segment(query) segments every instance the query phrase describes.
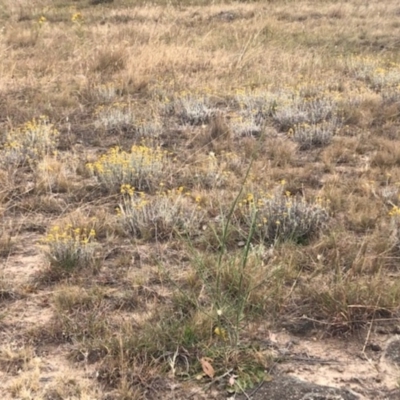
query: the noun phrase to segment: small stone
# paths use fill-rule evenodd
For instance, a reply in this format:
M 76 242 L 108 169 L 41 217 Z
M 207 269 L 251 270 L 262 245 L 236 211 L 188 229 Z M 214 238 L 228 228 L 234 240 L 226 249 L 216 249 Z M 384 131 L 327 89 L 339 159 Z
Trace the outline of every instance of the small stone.
M 371 344 L 368 344 L 367 348 L 375 352 L 382 351 L 382 349 L 380 345 L 373 343 L 369 343 Z
M 398 325 L 397 325 L 393 327 L 392 332 L 394 334 L 400 334 L 400 326 Z
M 375 331 L 379 334 L 380 334 L 384 335 L 389 334 L 389 330 L 386 328 L 379 328 Z

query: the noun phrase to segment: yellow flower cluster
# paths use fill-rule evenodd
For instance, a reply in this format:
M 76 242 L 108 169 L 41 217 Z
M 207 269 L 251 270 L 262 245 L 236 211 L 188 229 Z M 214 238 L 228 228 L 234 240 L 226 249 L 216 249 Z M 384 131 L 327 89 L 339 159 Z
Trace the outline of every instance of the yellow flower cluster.
M 121 186 L 121 191 L 120 189 L 121 194 L 126 195 L 129 197 L 130 204 L 131 204 L 133 208 L 137 210 L 142 208 L 148 204 L 149 202 L 144 192 L 135 192 L 135 188 L 133 187 L 129 184 L 124 184 L 122 185 Z M 117 208 L 117 214 L 121 215 L 121 208 Z
M 59 243 L 73 243 L 79 246 L 84 246 L 95 239 L 96 233 L 94 229 L 92 229 L 88 232 L 86 229 L 76 228 L 69 224 L 65 228 L 61 228 L 58 226 L 54 226 L 44 240 L 44 242 L 48 244 Z
M 158 192 L 156 193 L 160 196 L 167 197 L 181 196 L 182 195 L 184 191 L 184 187 L 182 185 L 181 187 L 172 189 L 169 189 L 165 191 Z M 185 192 L 185 195 L 189 196 L 190 194 L 190 192 Z
M 127 194 L 131 196 L 133 196 L 135 190 L 131 185 L 127 184 L 123 184 L 122 186 L 121 184 L 121 194 Z
M 121 188 L 121 185 L 126 184 L 132 185 L 140 190 L 147 189 L 156 185 L 163 175 L 167 173 L 168 153 L 158 148 L 152 148 L 145 145 L 134 145 L 131 149 L 130 153 L 123 151 L 118 147 L 113 148 L 99 158 L 96 162 L 87 164 L 87 167 L 92 174 L 97 177 L 101 184 L 110 190 Z
M 38 20 L 39 27 L 40 27 L 48 20 L 43 16 L 41 16 Z
M 2 162 L 17 164 L 36 159 L 48 154 L 54 150 L 57 144 L 57 140 L 59 136 L 59 132 L 55 129 L 46 116 L 42 116 L 38 119 L 33 119 L 27 122 L 22 126 L 7 133 L 2 151 Z
M 157 161 L 161 161 L 164 156 L 164 152 L 159 151 L 158 149 L 154 150 L 148 147 L 144 146 L 133 146 L 130 154 L 120 150 L 118 147 L 112 149 L 106 154 L 100 157 L 98 161 L 93 164 L 88 164 L 89 169 L 91 167 L 101 173 L 105 171 L 108 165 L 118 165 L 122 167 L 131 167 L 133 159 L 137 159 L 140 160 L 141 165 L 150 165 Z M 134 172 L 134 169 L 129 169 Z
M 96 232 L 92 229 L 73 227 L 70 223 L 64 227 L 54 226 L 42 241 L 47 247 L 45 253 L 53 267 L 60 268 L 66 271 L 70 271 L 79 266 L 88 266 L 93 260 L 97 245 L 95 238 Z
M 79 12 L 77 12 L 72 15 L 71 20 L 74 23 L 78 23 L 82 22 L 84 18 L 83 19 L 83 15 Z
M 308 202 L 303 198 L 294 197 L 289 191 L 284 191 L 284 181 L 282 181 L 274 190 L 269 192 L 259 191 L 255 193 L 249 192 L 238 202 L 238 211 L 237 215 L 247 228 L 254 226 L 255 230 L 254 233 L 259 239 L 273 242 L 277 240 L 302 240 L 317 232 L 328 221 L 329 215 L 325 206 L 329 203 L 321 197 L 317 197 L 314 201 Z
M 400 208 L 397 206 L 393 206 L 393 207 L 389 212 L 389 216 L 395 218 L 395 217 L 399 217 L 400 215 Z
M 246 194 L 246 195 L 242 200 L 238 202 L 238 206 L 241 208 L 242 207 L 249 206 L 252 208 L 259 208 L 263 206 L 266 200 L 270 200 L 274 197 L 271 193 L 263 192 L 265 191 L 261 191 L 257 193 L 256 198 L 256 202 L 255 200 L 255 196 L 254 194 L 250 192 Z M 288 197 L 290 196 L 290 192 L 286 192 Z
M 400 64 L 390 61 L 367 57 L 356 56 L 347 61 L 349 70 L 355 75 L 355 77 L 366 82 L 371 87 L 376 90 L 381 90 L 389 88 L 399 88 L 400 82 Z

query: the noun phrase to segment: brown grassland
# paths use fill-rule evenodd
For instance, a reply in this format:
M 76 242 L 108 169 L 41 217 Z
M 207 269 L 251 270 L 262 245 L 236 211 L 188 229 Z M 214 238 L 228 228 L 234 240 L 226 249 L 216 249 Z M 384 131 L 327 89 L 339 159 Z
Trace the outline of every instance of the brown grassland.
M 355 340 L 364 346 L 375 329 L 397 325 L 400 314 L 400 88 L 400 7 L 395 0 L 306 1 L 132 0 L 0 0 L 0 393 L 4 399 L 142 399 L 226 398 L 226 393 L 241 393 L 272 375 L 278 356 L 264 342 L 275 332 L 341 342 Z

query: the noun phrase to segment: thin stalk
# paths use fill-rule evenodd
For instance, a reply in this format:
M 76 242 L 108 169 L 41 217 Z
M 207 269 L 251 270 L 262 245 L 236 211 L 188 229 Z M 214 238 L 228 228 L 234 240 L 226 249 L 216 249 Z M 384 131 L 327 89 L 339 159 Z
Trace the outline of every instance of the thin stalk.
M 240 189 L 232 204 L 230 208 L 225 222 L 223 228 L 222 237 L 220 241 L 221 247 L 218 258 L 217 263 L 217 270 L 216 289 L 216 293 L 220 293 L 220 284 L 221 276 L 220 272 L 223 258 L 226 251 L 226 243 L 227 239 L 228 231 L 232 218 L 232 217 L 243 191 L 244 186 L 247 180 L 251 170 L 253 163 L 253 157 L 247 169 L 246 174 L 240 187 Z M 219 309 L 219 304 L 217 304 L 217 308 Z
M 258 212 L 255 207 L 254 210 L 251 222 L 251 226 L 250 231 L 247 237 L 246 243 L 244 248 L 241 266 L 240 272 L 239 287 L 239 293 L 243 292 L 242 291 L 244 272 L 247 265 L 248 259 L 249 254 L 251 246 L 251 242 L 255 232 L 257 216 Z M 251 289 L 242 295 L 239 307 L 236 314 L 235 339 L 235 346 L 237 346 L 239 339 L 239 325 L 240 317 L 242 314 L 246 303 L 250 293 Z

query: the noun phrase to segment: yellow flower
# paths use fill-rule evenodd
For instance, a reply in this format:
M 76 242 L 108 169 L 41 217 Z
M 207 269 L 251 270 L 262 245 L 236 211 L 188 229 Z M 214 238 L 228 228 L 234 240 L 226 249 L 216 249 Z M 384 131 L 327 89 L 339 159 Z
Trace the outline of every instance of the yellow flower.
M 394 207 L 389 211 L 389 216 L 393 217 L 397 217 L 400 216 L 400 208 L 396 206 L 392 206 Z
M 225 329 L 224 328 L 216 327 L 214 330 L 214 334 L 220 337 L 225 341 L 227 340 L 227 333 Z
M 71 21 L 74 22 L 79 22 L 83 20 L 83 17 L 81 13 L 79 12 L 72 14 Z

